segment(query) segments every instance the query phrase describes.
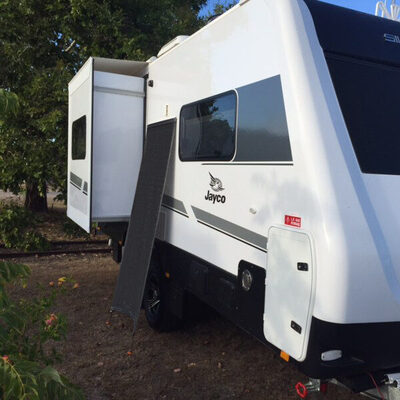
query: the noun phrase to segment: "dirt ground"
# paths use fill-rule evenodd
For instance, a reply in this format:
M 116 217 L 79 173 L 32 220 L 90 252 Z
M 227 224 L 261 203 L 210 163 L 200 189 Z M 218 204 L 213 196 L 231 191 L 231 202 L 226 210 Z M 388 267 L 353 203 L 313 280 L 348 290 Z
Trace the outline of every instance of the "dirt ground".
M 298 372 L 295 367 L 282 361 L 275 353 L 215 313 L 211 313 L 207 318 L 188 324 L 180 331 L 160 334 L 151 329 L 142 314 L 137 331 L 132 341 L 132 322 L 128 317 L 115 313 L 110 320 L 109 311 L 118 274 L 118 265 L 107 255 L 80 254 L 20 259 L 14 260 L 29 265 L 32 270 L 32 276 L 27 289 L 12 289 L 14 296 L 36 296 L 38 282 L 50 290 L 54 290 L 47 284 L 64 275 L 79 282 L 80 287 L 59 298 L 57 307 L 52 311 L 64 313 L 68 320 L 68 336 L 66 342 L 59 343 L 64 360 L 56 367 L 73 382 L 82 387 L 88 400 L 149 400 L 220 399 L 289 400 L 298 398 L 293 387 L 299 381 L 306 382 L 307 378 Z M 60 203 L 52 201 L 55 194 L 49 194 L 49 214 L 43 216 L 38 230 L 50 240 L 71 240 L 62 230 L 62 224 L 65 219 L 65 207 Z M 331 385 L 326 400 L 355 400 L 364 398 Z M 0 191 L 0 200 L 22 201 L 22 199 Z M 6 249 L 0 249 L 0 260 L 2 252 Z
M 80 287 L 61 297 L 56 312 L 61 312 L 67 316 L 69 322 L 68 339 L 60 346 L 65 358 L 57 368 L 74 382 L 83 388 L 89 400 L 127 399 L 259 399 L 288 400 L 298 398 L 294 390 L 294 384 L 307 379 L 292 366 L 282 361 L 270 350 L 215 313 L 207 319 L 190 324 L 180 331 L 161 334 L 150 329 L 142 315 L 137 332 L 132 340 L 132 324 L 130 319 L 122 315 L 114 314 L 108 326 L 109 310 L 118 273 L 118 267 L 109 255 L 74 255 L 18 260 L 32 267 L 32 278 L 27 289 L 18 289 L 14 295 L 34 296 L 38 282 L 47 286 L 49 291 L 48 281 L 55 281 L 62 276 L 68 276 L 79 282 Z M 346 400 L 363 398 L 331 385 L 326 400 Z M 130 356 L 126 353 L 130 350 L 134 353 Z

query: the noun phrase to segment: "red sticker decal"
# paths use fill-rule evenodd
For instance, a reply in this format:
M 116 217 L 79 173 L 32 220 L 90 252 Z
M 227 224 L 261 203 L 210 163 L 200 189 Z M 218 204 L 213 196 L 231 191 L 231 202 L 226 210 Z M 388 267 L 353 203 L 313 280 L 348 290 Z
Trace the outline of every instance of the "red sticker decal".
M 285 223 L 286 225 L 295 226 L 293 227 L 301 228 L 301 219 L 302 218 L 293 216 L 285 215 Z

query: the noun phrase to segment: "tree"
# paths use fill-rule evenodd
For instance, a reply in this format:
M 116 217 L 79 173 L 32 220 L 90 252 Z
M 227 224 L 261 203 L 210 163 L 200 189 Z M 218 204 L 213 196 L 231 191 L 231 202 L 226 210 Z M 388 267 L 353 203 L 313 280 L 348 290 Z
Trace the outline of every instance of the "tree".
M 67 134 L 67 83 L 89 56 L 100 56 L 114 58 L 144 60 L 157 53 L 162 45 L 179 34 L 190 34 L 199 28 L 203 22 L 196 16 L 207 0 L 160 0 L 156 2 L 143 0 L 0 0 L 0 87 L 13 92 L 18 96 L 20 106 L 16 114 L 8 113 L 0 127 L 0 189 L 19 192 L 24 184 L 26 189 L 25 206 L 31 210 L 42 211 L 47 209 L 46 190 L 48 185 L 65 192 L 66 186 Z
M 217 1 L 214 5 L 213 9 L 208 12 L 204 18 L 207 21 L 211 20 L 217 17 L 225 12 L 237 4 L 239 0 L 220 0 L 222 1 Z
M 0 125 L 2 124 L 4 119 L 7 114 L 12 113 L 16 113 L 18 109 L 18 99 L 16 95 L 3 89 L 0 89 Z

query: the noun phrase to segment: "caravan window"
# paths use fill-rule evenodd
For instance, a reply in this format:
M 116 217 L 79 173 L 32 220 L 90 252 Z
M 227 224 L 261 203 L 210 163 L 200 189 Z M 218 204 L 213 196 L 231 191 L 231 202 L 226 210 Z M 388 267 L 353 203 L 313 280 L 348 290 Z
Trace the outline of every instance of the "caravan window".
M 398 154 L 400 146 L 400 124 L 399 111 L 400 93 L 398 89 L 400 84 L 400 68 L 392 66 L 344 57 L 327 55 L 327 61 L 338 98 L 353 146 L 362 172 L 372 174 L 400 175 L 400 164 L 398 160 Z
M 179 153 L 181 161 L 227 161 L 231 160 L 235 152 L 236 110 L 236 105 L 237 101 L 235 92 L 230 92 L 184 106 L 181 111 L 180 124 L 180 132 Z
M 72 160 L 81 160 L 85 159 L 86 155 L 86 115 L 73 122 L 72 127 Z
M 277 161 L 282 162 L 287 161 L 292 162 L 292 156 L 284 100 L 280 76 L 275 76 L 236 89 L 239 97 L 238 118 L 237 147 L 236 157 L 234 161 L 261 161 L 272 162 Z

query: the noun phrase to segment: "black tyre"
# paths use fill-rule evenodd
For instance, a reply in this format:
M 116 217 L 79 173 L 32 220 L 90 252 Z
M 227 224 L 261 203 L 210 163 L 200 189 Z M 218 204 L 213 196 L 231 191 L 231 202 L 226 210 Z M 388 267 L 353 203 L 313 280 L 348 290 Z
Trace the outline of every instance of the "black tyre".
M 168 286 L 165 280 L 166 280 L 159 265 L 155 260 L 155 257 L 152 257 L 143 298 L 143 306 L 145 311 L 145 315 L 150 327 L 159 332 L 163 332 L 175 330 L 181 327 L 182 321 L 169 311 L 168 306 Z

